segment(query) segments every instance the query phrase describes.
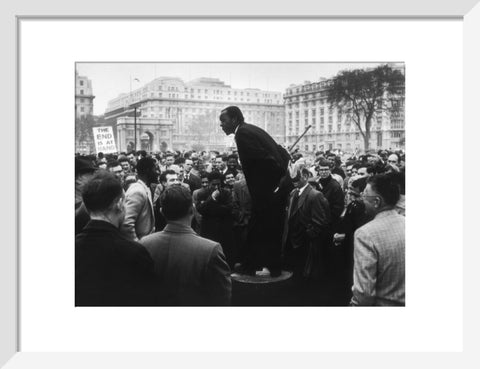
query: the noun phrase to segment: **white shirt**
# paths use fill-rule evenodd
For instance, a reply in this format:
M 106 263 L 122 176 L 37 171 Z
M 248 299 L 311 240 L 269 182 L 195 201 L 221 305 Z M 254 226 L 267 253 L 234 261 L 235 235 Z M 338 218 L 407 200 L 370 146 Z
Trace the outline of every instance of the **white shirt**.
M 300 197 L 303 192 L 308 185 L 308 183 L 306 183 L 303 187 L 299 189 L 299 193 L 298 191 L 299 197 Z

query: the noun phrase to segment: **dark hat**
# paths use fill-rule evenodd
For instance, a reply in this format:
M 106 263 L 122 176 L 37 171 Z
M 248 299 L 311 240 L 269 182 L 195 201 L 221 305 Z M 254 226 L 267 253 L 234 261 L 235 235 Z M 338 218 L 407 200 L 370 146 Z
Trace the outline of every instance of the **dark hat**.
M 93 173 L 96 169 L 93 165 L 91 161 L 85 158 L 77 157 L 75 159 L 75 176 L 87 173 Z

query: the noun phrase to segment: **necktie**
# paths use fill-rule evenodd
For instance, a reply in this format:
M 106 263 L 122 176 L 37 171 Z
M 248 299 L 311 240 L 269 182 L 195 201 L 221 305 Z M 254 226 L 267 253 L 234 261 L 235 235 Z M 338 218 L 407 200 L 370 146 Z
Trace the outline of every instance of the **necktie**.
M 297 208 L 299 196 L 299 190 L 297 189 L 294 194 L 293 197 L 291 208 L 291 212 L 289 213 L 293 213 Z

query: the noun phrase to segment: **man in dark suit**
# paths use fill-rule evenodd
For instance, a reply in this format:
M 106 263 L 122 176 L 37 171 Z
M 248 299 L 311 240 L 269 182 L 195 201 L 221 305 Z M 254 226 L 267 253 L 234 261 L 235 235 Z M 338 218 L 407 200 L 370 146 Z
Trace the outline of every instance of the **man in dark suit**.
M 134 306 L 151 305 L 155 303 L 153 289 L 153 262 L 150 256 L 143 246 L 122 236 L 119 229 L 124 217 L 124 193 L 121 183 L 113 174 L 106 171 L 99 171 L 86 185 L 83 190 L 83 202 L 90 216 L 90 220 L 82 231 L 76 236 L 75 243 L 75 306 Z
M 91 160 L 86 158 L 76 157 L 75 160 L 75 235 L 81 232 L 83 228 L 88 222 L 90 218 L 83 202 L 82 195 L 82 191 L 85 185 L 91 178 L 96 169 L 93 165 Z
M 334 227 L 337 225 L 340 220 L 340 217 L 344 210 L 345 206 L 344 196 L 343 191 L 340 184 L 333 178 L 331 174 L 331 170 L 332 164 L 327 160 L 322 158 L 318 161 L 317 170 L 319 174 L 318 182 L 320 186 L 321 191 L 329 203 L 331 215 L 332 223 Z
M 201 182 L 201 177 L 192 172 L 193 162 L 191 159 L 185 159 L 185 161 L 183 165 L 184 173 L 184 178 L 183 182 L 189 185 L 191 192 L 192 192 L 202 187 Z
M 195 206 L 198 211 L 202 216 L 200 231 L 200 235 L 208 239 L 213 240 L 221 244 L 229 265 L 232 269 L 235 264 L 234 239 L 233 226 L 233 217 L 232 213 L 233 209 L 232 196 L 231 192 L 222 186 L 222 182 L 223 176 L 217 171 L 213 171 L 208 174 L 209 186 L 199 192 Z
M 220 244 L 197 235 L 190 226 L 193 215 L 192 202 L 192 197 L 189 190 L 182 186 L 172 186 L 165 189 L 161 196 L 162 211 L 168 223 L 164 230 L 145 237 L 141 241 L 151 255 L 154 261 L 158 290 L 164 305 L 185 305 L 189 306 L 208 305 L 229 305 L 231 300 L 231 287 L 230 270 L 228 266 Z
M 282 241 L 282 253 L 286 264 L 293 272 L 293 278 L 295 285 L 295 291 L 298 295 L 300 304 L 315 301 L 315 294 L 319 293 L 308 289 L 312 282 L 317 282 L 322 271 L 322 251 L 331 235 L 331 222 L 328 202 L 323 195 L 308 184 L 308 180 L 312 173 L 304 166 L 297 174 L 293 181 L 296 188 L 291 192 L 286 216 Z
M 245 253 L 248 231 L 248 226 L 251 216 L 251 199 L 245 179 L 243 179 L 234 183 L 232 196 L 233 200 L 233 212 L 232 212 L 234 220 L 235 252 L 240 263 L 245 263 Z
M 243 271 L 250 274 L 265 266 L 269 269 L 272 276 L 276 276 L 281 273 L 280 264 L 280 236 L 282 229 L 282 218 L 281 210 L 286 200 L 285 196 L 276 196 L 280 181 L 287 172 L 289 156 L 285 149 L 278 145 L 268 133 L 256 126 L 245 122 L 241 110 L 235 106 L 230 106 L 222 110 L 220 117 L 222 130 L 228 135 L 234 134 L 240 160 L 252 201 L 252 216 L 249 226 L 246 261 L 243 267 Z

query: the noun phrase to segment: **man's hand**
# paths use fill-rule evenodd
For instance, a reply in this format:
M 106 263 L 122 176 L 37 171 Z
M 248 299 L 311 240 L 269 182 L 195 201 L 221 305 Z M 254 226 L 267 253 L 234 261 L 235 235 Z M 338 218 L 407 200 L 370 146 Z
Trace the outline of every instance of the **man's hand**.
M 218 189 L 214 191 L 211 196 L 213 197 L 211 198 L 215 201 L 217 201 L 218 196 L 220 195 L 220 191 Z

